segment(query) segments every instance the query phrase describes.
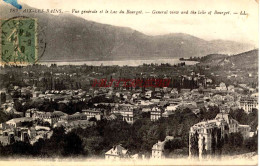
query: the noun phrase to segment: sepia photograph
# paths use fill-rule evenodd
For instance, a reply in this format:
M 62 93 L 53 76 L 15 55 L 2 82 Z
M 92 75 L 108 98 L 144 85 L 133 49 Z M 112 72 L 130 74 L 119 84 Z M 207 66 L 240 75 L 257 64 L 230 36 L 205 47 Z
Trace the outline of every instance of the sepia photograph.
M 183 0 L 135 0 L 131 1 L 117 0 L 106 1 L 102 0 L 0 0 L 0 160 L 0 165 L 72 165 L 76 166 L 89 165 L 210 165 L 258 165 L 258 93 L 259 5 L 257 0 L 199 0 L 195 1 Z

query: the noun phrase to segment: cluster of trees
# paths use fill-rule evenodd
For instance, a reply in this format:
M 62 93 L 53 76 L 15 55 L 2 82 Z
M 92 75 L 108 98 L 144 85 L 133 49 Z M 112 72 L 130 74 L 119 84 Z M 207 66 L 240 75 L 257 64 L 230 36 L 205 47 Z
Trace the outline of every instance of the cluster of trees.
M 93 107 L 97 108 L 101 108 L 105 110 L 111 110 L 111 106 L 104 105 L 100 104 L 97 106 L 93 105 L 96 103 L 114 103 L 116 99 L 115 98 L 109 99 L 108 99 L 104 96 L 96 96 L 89 100 L 87 103 L 82 101 L 75 102 L 71 101 L 65 104 L 66 103 L 60 103 L 53 101 L 47 101 L 39 99 L 40 100 L 33 100 L 26 102 L 23 106 L 18 100 L 14 102 L 14 108 L 19 112 L 24 112 L 29 109 L 35 108 L 46 112 L 52 112 L 56 110 L 61 111 L 68 114 L 73 114 L 77 112 L 81 112 L 83 109 L 88 108 L 93 108 Z
M 258 110 L 256 109 L 252 109 L 252 112 L 248 114 L 242 109 L 239 109 L 235 110 L 231 110 L 229 113 L 232 118 L 236 120 L 241 124 L 248 125 L 250 125 L 251 129 L 251 131 L 256 131 L 258 126 Z
M 3 123 L 11 119 L 15 118 L 19 118 L 20 116 L 21 115 L 9 114 L 2 111 L 0 111 L 0 123 Z
M 257 134 L 252 137 L 248 139 L 244 140 L 243 135 L 242 137 L 241 133 L 233 133 L 229 135 L 225 143 L 222 148 L 222 154 L 225 155 L 235 155 L 242 154 L 250 152 L 257 152 L 258 142 L 258 134 Z
M 40 157 L 52 157 L 69 156 L 73 156 L 86 155 L 84 152 L 82 141 L 78 135 L 72 132 L 65 134 L 65 132 L 64 128 L 55 128 L 53 132 L 53 134 L 51 138 L 46 140 L 40 139 L 36 143 L 32 145 L 26 142 L 16 142 L 12 144 L 5 146 L 1 146 L 0 144 L 0 155 L 3 156 L 18 156 L 31 157 L 35 156 Z
M 171 115 L 167 118 L 162 118 L 157 121 L 153 122 L 150 119 L 150 113 L 142 113 L 138 119 L 131 125 L 119 118 L 109 121 L 104 119 L 100 121 L 96 121 L 96 125 L 85 128 L 76 128 L 66 134 L 63 128 L 55 128 L 52 137 L 46 140 L 41 139 L 33 145 L 30 145 L 26 143 L 19 142 L 0 148 L 0 154 L 7 155 L 24 155 L 53 157 L 54 156 L 87 156 L 91 157 L 104 156 L 105 153 L 114 146 L 120 144 L 127 149 L 133 154 L 140 153 L 148 156 L 151 154 L 152 146 L 159 140 L 163 141 L 167 135 L 174 136 L 174 139 L 165 144 L 165 153 L 166 157 L 178 156 L 183 157 L 188 156 L 189 138 L 189 133 L 190 127 L 204 119 L 213 119 L 220 110 L 216 107 L 211 107 L 209 111 L 202 111 L 196 115 L 189 109 L 180 109 L 176 110 L 175 114 Z M 226 143 L 213 145 L 215 154 L 233 154 L 234 150 L 239 150 L 244 152 L 257 151 L 257 137 L 251 138 L 248 140 L 243 140 L 242 134 L 231 134 L 227 140 L 221 140 Z M 193 137 L 191 142 L 195 148 L 191 149 L 198 155 L 198 146 L 197 137 Z M 216 131 L 214 137 L 220 140 L 219 131 Z M 20 148 L 24 148 L 24 150 L 19 150 Z
M 95 126 L 92 126 L 84 129 L 80 128 L 77 128 L 66 134 L 62 128 L 58 128 L 54 129 L 52 137 L 46 140 L 41 139 L 33 145 L 27 143 L 19 142 L 6 146 L 0 148 L 0 154 L 5 155 L 17 155 L 46 156 L 46 157 L 74 155 L 91 156 L 101 156 L 115 145 L 120 144 L 134 154 L 137 153 L 150 154 L 152 146 L 159 140 L 164 140 L 166 135 L 171 135 L 180 137 L 181 145 L 188 147 L 188 134 L 189 126 L 195 123 L 191 121 L 196 120 L 196 116 L 190 111 L 186 110 L 181 116 L 181 111 L 177 116 L 173 116 L 168 119 L 162 119 L 156 122 L 151 122 L 149 113 L 143 113 L 140 118 L 132 125 L 118 118 L 115 120 L 109 121 L 105 120 L 97 121 Z M 24 150 L 18 150 L 24 147 Z M 179 146 L 178 149 L 184 148 Z M 188 155 L 186 150 L 186 155 Z
M 26 102 L 23 106 L 20 101 L 16 101 L 15 100 L 14 107 L 18 112 L 24 112 L 29 109 L 34 108 L 36 108 L 42 111 L 49 112 L 53 112 L 54 110 L 58 110 L 68 114 L 73 114 L 77 112 L 81 112 L 83 108 L 87 107 L 87 103 L 81 101 L 77 102 L 74 102 L 70 101 L 70 102 L 66 104 L 64 103 L 60 103 L 52 101 L 36 100 L 32 100 L 34 101 L 30 101 Z
M 173 140 L 167 141 L 164 146 L 164 154 L 166 158 L 171 157 L 180 157 L 187 156 L 188 154 L 188 150 L 189 150 L 187 146 L 186 148 L 185 142 L 181 140 L 182 139 L 178 137 Z

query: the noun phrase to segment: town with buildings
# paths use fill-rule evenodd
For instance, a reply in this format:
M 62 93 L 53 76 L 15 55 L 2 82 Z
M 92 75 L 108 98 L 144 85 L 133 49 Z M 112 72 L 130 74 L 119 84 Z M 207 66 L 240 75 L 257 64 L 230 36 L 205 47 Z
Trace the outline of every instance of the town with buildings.
M 232 66 L 228 68 L 222 65 L 216 66 L 206 66 L 202 62 L 192 65 L 180 64 L 176 65 L 162 64 L 144 64 L 138 67 L 124 66 L 83 66 L 70 65 L 58 66 L 54 64 L 47 66 L 38 64 L 25 66 L 2 66 L 0 72 L 1 88 L 0 151 L 1 155 L 14 155 L 44 156 L 49 157 L 53 155 L 64 156 L 75 155 L 80 156 L 99 157 L 109 160 L 132 159 L 158 159 L 183 157 L 190 158 L 207 159 L 214 156 L 231 155 L 239 155 L 249 153 L 257 153 L 258 107 L 258 72 L 254 66 L 245 70 L 239 66 Z M 170 83 L 164 87 L 146 86 L 138 87 L 114 86 L 106 87 L 92 86 L 95 79 L 147 79 L 149 78 L 158 79 L 169 79 Z M 23 151 L 13 150 L 18 147 L 27 147 Z

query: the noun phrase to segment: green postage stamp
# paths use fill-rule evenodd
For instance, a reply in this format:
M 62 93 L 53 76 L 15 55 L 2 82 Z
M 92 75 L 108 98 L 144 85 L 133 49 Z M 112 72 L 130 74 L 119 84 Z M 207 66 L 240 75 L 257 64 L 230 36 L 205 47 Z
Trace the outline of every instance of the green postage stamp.
M 1 64 L 15 65 L 24 64 L 32 64 L 36 62 L 37 60 L 37 20 L 33 18 L 21 17 L 16 17 L 6 20 L 1 20 Z

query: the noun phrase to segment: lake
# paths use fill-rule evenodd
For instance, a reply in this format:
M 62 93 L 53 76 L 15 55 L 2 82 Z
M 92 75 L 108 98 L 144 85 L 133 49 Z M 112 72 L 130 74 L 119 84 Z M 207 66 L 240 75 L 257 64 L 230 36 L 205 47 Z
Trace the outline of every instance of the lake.
M 185 61 L 182 61 L 178 60 L 180 59 L 159 59 L 155 60 L 131 60 L 113 61 L 85 61 L 67 62 L 53 61 L 49 62 L 43 61 L 44 62 L 39 62 L 40 64 L 49 66 L 52 64 L 57 64 L 58 66 L 65 65 L 82 65 L 87 64 L 85 65 L 102 66 L 100 65 L 107 66 L 112 66 L 116 65 L 121 66 L 139 66 L 144 64 L 156 64 L 160 65 L 162 63 L 168 63 L 172 65 L 174 65 L 180 63 Z M 199 62 L 195 61 L 186 61 L 185 62 L 186 65 L 193 65 Z

